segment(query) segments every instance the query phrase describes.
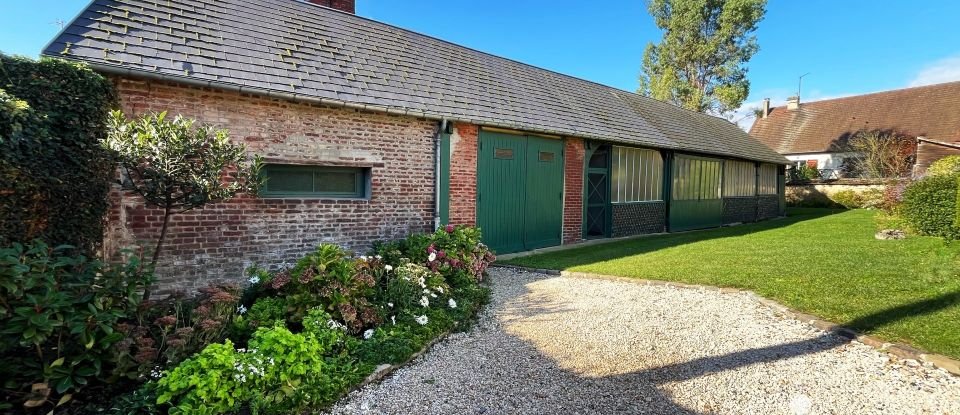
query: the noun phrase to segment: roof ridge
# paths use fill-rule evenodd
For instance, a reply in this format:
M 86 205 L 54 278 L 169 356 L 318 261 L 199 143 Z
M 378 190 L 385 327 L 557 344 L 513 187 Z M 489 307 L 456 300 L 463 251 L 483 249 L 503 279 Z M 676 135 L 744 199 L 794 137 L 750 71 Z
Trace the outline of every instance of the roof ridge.
M 960 80 L 955 81 L 951 81 L 925 85 L 911 86 L 887 90 L 870 92 L 866 93 L 818 100 L 810 101 L 805 103 L 801 102 L 801 105 L 811 105 L 825 102 L 834 101 L 864 97 L 876 95 L 892 94 L 893 93 L 912 90 L 927 89 L 938 88 L 953 84 L 960 84 Z M 784 108 L 788 105 L 780 105 L 772 108 Z

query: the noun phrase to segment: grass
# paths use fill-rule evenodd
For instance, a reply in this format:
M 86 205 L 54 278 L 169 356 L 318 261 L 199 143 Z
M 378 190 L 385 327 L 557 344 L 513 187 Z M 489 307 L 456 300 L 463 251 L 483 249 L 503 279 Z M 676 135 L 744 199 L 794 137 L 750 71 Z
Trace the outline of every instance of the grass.
M 788 306 L 890 341 L 906 342 L 928 351 L 960 359 L 960 242 L 947 243 L 938 238 L 914 236 L 898 241 L 875 240 L 874 211 L 861 210 L 793 209 L 785 219 L 711 230 L 649 237 L 513 259 L 504 262 L 516 265 L 747 289 Z

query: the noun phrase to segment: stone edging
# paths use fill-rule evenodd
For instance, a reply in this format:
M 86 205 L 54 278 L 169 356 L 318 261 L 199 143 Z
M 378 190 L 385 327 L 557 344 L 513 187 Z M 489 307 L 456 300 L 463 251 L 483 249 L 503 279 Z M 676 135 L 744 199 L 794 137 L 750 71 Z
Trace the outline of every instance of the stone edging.
M 835 323 L 824 320 L 812 315 L 793 310 L 777 302 L 758 295 L 752 291 L 735 288 L 690 284 L 669 281 L 653 280 L 578 272 L 537 269 L 511 265 L 498 264 L 497 267 L 575 278 L 583 278 L 609 280 L 654 286 L 661 286 L 719 292 L 724 294 L 739 293 L 747 294 L 761 304 L 795 320 L 810 324 L 821 330 L 830 332 L 851 340 L 855 340 L 901 359 L 911 359 L 921 362 L 929 363 L 954 375 L 960 376 L 960 361 L 942 355 L 928 353 L 905 344 L 887 342 L 877 338 L 859 333 L 851 329 Z

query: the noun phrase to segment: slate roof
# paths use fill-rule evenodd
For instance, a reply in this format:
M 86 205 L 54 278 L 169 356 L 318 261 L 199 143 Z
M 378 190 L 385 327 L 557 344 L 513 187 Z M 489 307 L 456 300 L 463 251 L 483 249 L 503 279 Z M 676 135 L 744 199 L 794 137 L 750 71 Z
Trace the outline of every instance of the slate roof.
M 782 154 L 833 152 L 842 151 L 848 140 L 861 131 L 877 131 L 894 132 L 911 137 L 923 136 L 932 140 L 947 142 L 960 141 L 960 82 L 947 83 L 888 91 L 842 98 L 804 103 L 796 110 L 789 110 L 785 107 L 774 107 L 766 119 L 758 118 L 751 127 L 750 134 Z
M 43 50 L 43 55 L 90 62 L 97 70 L 158 75 L 244 90 L 293 94 L 301 98 L 501 127 L 781 163 L 787 163 L 784 158 L 723 119 L 695 113 L 631 93 L 502 58 L 347 13 L 294 0 L 95 0 Z

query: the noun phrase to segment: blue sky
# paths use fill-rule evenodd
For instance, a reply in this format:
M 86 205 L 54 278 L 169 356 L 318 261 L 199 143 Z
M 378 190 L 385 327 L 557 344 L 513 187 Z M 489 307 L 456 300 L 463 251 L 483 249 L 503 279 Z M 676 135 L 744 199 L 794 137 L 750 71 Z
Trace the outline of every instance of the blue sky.
M 761 50 L 750 63 L 751 94 L 744 107 L 756 106 L 767 96 L 777 104 L 796 92 L 798 76 L 810 72 L 803 82 L 803 101 L 815 100 L 960 79 L 960 28 L 955 21 L 960 14 L 960 2 L 952 0 L 905 1 L 889 0 L 770 0 L 766 18 L 757 32 Z M 627 90 L 634 90 L 645 43 L 659 40 L 660 33 L 645 10 L 645 0 L 573 1 L 569 0 L 357 0 L 357 14 L 491 53 Z M 56 20 L 70 21 L 89 1 L 83 0 L 6 1 L 4 14 L 0 15 L 0 52 L 35 56 L 58 31 Z

